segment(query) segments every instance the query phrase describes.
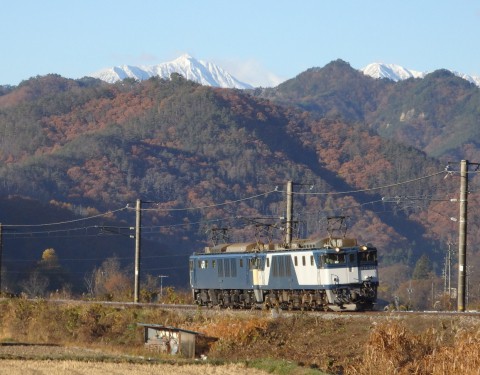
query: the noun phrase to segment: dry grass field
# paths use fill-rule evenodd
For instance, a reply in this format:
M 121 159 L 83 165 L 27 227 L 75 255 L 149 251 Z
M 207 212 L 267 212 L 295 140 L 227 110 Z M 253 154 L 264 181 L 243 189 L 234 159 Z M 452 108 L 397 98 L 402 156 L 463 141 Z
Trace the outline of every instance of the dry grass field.
M 480 315 L 448 314 L 380 313 L 374 314 L 316 313 L 273 313 L 263 311 L 247 312 L 204 310 L 176 311 L 146 307 L 118 307 L 75 303 L 58 305 L 43 301 L 8 300 L 0 302 L 0 374 L 29 373 L 54 375 L 54 370 L 61 374 L 93 374 L 96 368 L 103 374 L 134 374 L 135 368 L 141 373 L 187 374 L 191 373 L 218 374 L 264 373 L 306 375 L 330 374 L 361 375 L 407 374 L 430 375 L 443 374 L 480 375 Z M 136 324 L 145 322 L 173 326 L 203 333 L 218 339 L 208 349 L 207 361 L 194 361 L 150 352 L 143 347 L 143 330 Z
M 265 374 L 264 371 L 248 368 L 243 364 L 230 364 L 216 365 L 200 362 L 193 364 L 177 364 L 161 363 L 153 359 L 149 361 L 143 357 L 114 353 L 96 348 L 88 348 L 52 345 L 41 345 L 2 343 L 0 347 L 0 375 L 22 375 L 26 374 L 45 375 L 65 375 L 69 374 L 78 375 L 96 375 L 113 374 L 144 375 L 157 374 L 194 375 L 201 373 L 205 375 L 225 375 L 246 374 L 258 375 Z
M 243 365 L 237 364 L 216 366 L 212 365 L 188 365 L 148 364 L 114 363 L 61 360 L 0 360 L 0 374 L 11 375 L 111 375 L 120 375 L 126 374 L 133 375 L 153 375 L 164 374 L 187 375 L 196 375 L 200 373 L 203 375 L 257 375 L 266 374 L 266 372 L 254 369 L 247 368 Z

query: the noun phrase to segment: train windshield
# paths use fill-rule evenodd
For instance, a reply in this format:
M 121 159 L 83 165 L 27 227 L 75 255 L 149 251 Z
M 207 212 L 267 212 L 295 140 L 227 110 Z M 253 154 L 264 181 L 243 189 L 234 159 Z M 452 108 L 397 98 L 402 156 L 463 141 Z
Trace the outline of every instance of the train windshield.
M 360 264 L 369 263 L 377 263 L 377 251 L 375 250 L 366 250 L 368 251 L 361 252 L 359 253 L 360 257 Z
M 322 264 L 322 265 L 339 264 L 345 264 L 346 262 L 346 258 L 345 254 L 325 254 L 321 256 Z

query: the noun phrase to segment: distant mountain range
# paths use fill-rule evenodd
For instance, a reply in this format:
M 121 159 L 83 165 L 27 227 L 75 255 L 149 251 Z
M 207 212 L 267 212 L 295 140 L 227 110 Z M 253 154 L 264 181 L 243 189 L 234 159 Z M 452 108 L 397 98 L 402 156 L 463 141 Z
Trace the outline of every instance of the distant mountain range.
M 198 60 L 187 54 L 185 54 L 172 61 L 150 66 L 138 66 L 124 65 L 107 68 L 94 73 L 90 74 L 91 77 L 98 78 L 109 83 L 113 83 L 128 78 L 132 78 L 141 81 L 156 76 L 169 80 L 171 73 L 178 73 L 188 79 L 203 85 L 217 87 L 243 89 L 250 89 L 254 87 L 247 83 L 240 81 L 229 73 L 213 63 Z M 392 80 L 396 82 L 410 78 L 424 78 L 428 72 L 422 72 L 405 68 L 399 65 L 394 64 L 376 63 L 372 63 L 359 70 L 366 75 L 375 78 L 384 78 Z M 480 87 L 480 76 L 472 76 L 454 71 L 450 71 L 455 75 L 468 81 Z
M 395 82 L 410 78 L 424 78 L 428 72 L 422 72 L 408 69 L 403 67 L 399 65 L 392 64 L 378 63 L 372 63 L 360 70 L 366 75 L 375 78 L 386 78 L 395 81 Z M 455 75 L 468 81 L 480 87 L 480 76 L 473 76 L 454 71 L 448 70 Z
M 171 73 L 176 73 L 180 74 L 189 80 L 191 80 L 203 85 L 216 87 L 246 89 L 253 88 L 253 86 L 240 81 L 224 70 L 212 63 L 198 60 L 187 54 L 185 54 L 172 61 L 150 66 L 131 66 L 127 65 L 117 66 L 105 69 L 92 74 L 89 76 L 111 83 L 128 78 L 132 78 L 141 81 L 156 76 L 169 80 Z

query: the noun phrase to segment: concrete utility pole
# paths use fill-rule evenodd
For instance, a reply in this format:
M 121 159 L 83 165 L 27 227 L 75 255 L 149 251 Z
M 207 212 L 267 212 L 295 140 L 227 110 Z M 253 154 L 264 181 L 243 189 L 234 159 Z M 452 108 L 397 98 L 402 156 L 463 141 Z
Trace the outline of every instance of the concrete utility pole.
M 468 183 L 468 160 L 462 160 L 461 163 L 460 174 L 459 219 L 459 261 L 458 284 L 457 307 L 458 312 L 465 312 L 465 296 L 466 274 L 466 248 L 467 240 L 466 242 L 467 224 L 467 205 Z
M 286 217 L 286 224 L 285 243 L 288 248 L 291 244 L 292 240 L 292 236 L 293 228 L 292 230 L 293 202 L 293 185 L 292 181 L 287 181 L 287 190 Z
M 134 303 L 139 303 L 140 287 L 139 277 L 140 273 L 140 253 L 141 247 L 140 249 L 141 243 L 141 200 L 137 198 L 136 205 L 136 216 L 135 239 L 135 259 L 134 282 Z

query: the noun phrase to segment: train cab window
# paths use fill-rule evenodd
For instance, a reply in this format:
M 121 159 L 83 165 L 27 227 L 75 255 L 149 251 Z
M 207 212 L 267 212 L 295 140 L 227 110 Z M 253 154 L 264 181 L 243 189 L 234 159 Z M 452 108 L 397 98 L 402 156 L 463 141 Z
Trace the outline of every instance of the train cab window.
M 268 258 L 266 258 L 266 267 L 270 267 L 270 259 Z
M 310 257 L 310 265 L 313 266 L 314 266 L 314 257 L 312 254 Z
M 192 260 L 190 260 L 189 265 L 189 269 L 192 270 L 193 270 L 194 266 L 194 261 Z
M 351 253 L 353 254 L 349 254 L 349 263 L 351 264 L 355 264 L 356 262 L 356 258 L 355 254 Z
M 377 252 L 375 251 L 365 251 L 360 253 L 360 263 L 376 263 L 377 261 Z
M 243 260 L 241 257 L 239 260 L 239 267 L 242 268 L 243 268 Z
M 208 261 L 206 260 L 199 260 L 199 268 L 204 269 L 208 268 Z
M 215 268 L 216 266 L 216 260 L 212 260 L 212 268 Z
M 298 266 L 298 263 L 297 256 L 294 256 L 294 265 L 297 266 Z
M 258 258 L 251 258 L 249 264 L 249 268 L 252 269 L 260 269 L 261 260 Z
M 342 264 L 346 263 L 346 259 L 345 254 L 326 254 L 322 256 L 322 264 L 330 265 L 333 264 Z
M 302 265 L 305 266 L 306 266 L 306 260 L 305 256 L 302 256 Z

